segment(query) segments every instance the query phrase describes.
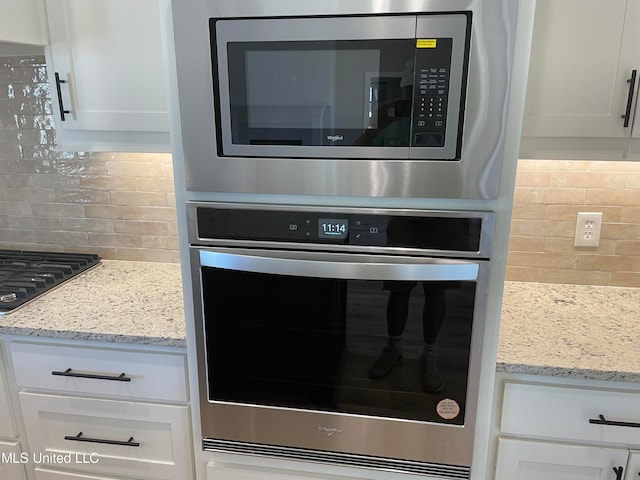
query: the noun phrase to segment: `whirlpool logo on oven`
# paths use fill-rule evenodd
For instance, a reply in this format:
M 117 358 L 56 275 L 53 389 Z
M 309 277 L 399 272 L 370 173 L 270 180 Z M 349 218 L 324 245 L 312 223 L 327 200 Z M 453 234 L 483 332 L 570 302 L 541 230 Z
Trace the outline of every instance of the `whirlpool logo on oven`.
M 328 135 L 326 136 L 327 140 L 328 140 L 334 143 L 345 140 L 343 135 L 339 135 L 335 134 L 337 135 Z
M 327 427 L 322 426 L 318 427 L 319 432 L 324 434 L 328 436 L 338 436 L 343 435 L 344 431 L 335 427 Z

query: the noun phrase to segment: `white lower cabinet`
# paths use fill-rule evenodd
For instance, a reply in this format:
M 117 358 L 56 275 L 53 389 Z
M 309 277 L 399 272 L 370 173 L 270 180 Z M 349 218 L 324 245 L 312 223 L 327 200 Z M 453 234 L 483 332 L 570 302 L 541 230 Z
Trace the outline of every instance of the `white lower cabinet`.
M 125 345 L 114 346 L 81 342 L 30 341 L 14 340 L 9 346 L 18 392 L 17 396 L 29 452 L 25 465 L 30 479 L 41 480 L 191 480 L 193 476 L 193 452 L 184 354 L 169 348 L 148 348 Z
M 0 480 L 25 480 L 26 478 L 23 464 L 26 460 L 22 457 L 23 453 L 18 442 L 6 442 L 2 441 L 0 444 Z
M 502 408 L 497 432 L 498 436 L 494 480 L 640 480 L 640 385 L 577 380 L 564 382 L 554 378 L 498 375 L 498 385 L 501 390 Z
M 625 449 L 596 447 L 505 438 L 500 438 L 496 473 L 495 480 L 623 480 L 623 476 L 618 476 L 618 470 L 623 475 L 627 463 L 628 451 Z

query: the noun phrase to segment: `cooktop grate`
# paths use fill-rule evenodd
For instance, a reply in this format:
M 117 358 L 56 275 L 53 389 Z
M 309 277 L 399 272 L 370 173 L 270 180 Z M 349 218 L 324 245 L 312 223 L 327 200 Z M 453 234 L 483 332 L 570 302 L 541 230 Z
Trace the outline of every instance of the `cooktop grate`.
M 90 254 L 28 251 L 14 250 L 0 250 L 0 315 L 3 315 L 25 304 L 34 298 L 98 264 L 101 259 L 98 255 Z

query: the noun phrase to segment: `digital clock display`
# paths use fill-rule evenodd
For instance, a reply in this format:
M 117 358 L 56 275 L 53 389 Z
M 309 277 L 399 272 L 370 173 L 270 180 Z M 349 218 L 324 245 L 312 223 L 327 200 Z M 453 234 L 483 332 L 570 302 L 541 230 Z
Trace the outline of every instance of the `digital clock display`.
M 318 237 L 321 239 L 346 239 L 348 234 L 348 220 L 344 219 L 318 219 Z

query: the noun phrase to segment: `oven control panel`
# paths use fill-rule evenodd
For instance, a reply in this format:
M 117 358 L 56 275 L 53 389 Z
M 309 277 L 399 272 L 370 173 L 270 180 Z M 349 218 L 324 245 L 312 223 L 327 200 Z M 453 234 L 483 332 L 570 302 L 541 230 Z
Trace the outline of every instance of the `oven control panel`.
M 196 209 L 197 237 L 202 240 L 246 240 L 258 242 L 312 243 L 363 246 L 394 247 L 475 252 L 479 249 L 482 227 L 482 218 L 476 215 L 464 216 L 449 216 L 445 215 L 421 216 L 324 212 L 314 211 L 278 211 L 255 209 L 231 209 L 202 207 Z

